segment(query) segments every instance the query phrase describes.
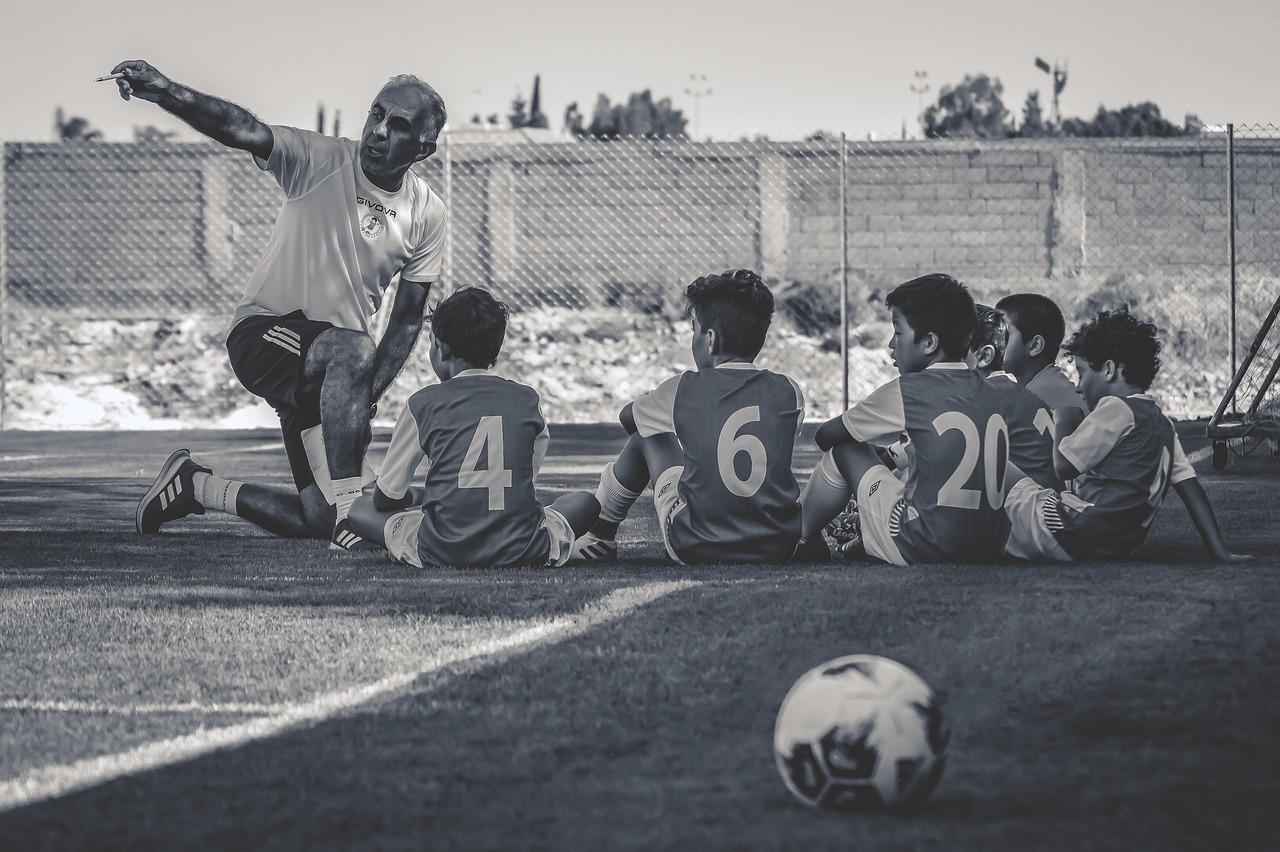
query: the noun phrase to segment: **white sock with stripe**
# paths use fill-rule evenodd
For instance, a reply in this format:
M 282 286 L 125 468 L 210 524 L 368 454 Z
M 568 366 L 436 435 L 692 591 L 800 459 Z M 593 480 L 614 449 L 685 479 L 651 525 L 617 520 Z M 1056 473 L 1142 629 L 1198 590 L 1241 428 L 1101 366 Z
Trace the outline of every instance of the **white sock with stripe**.
M 362 475 L 339 479 L 335 479 L 332 483 L 335 497 L 336 523 L 347 518 L 351 505 L 361 493 L 363 480 Z
M 211 509 L 236 515 L 236 502 L 240 488 L 243 483 L 221 478 L 202 472 L 196 472 L 193 476 L 193 484 L 197 500 L 207 509 Z
M 605 467 L 601 476 L 601 480 L 595 495 L 601 506 L 601 510 L 597 524 L 606 534 L 610 531 L 616 532 L 617 527 L 626 517 L 631 507 L 640 496 L 640 492 L 629 490 L 618 481 L 614 472 L 614 463 L 610 462 Z

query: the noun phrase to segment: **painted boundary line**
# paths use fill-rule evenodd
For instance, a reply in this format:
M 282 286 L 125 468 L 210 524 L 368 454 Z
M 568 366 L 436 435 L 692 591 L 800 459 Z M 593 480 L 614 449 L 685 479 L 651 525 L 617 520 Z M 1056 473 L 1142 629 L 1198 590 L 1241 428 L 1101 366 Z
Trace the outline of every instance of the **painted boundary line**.
M 378 699 L 383 699 L 407 688 L 420 677 L 450 666 L 508 652 L 519 653 L 545 644 L 568 640 L 672 593 L 701 585 L 693 581 L 674 581 L 620 589 L 585 607 L 580 614 L 525 628 L 430 658 L 420 669 L 389 676 L 368 685 L 328 693 L 304 704 L 286 705 L 276 714 L 238 724 L 148 743 L 126 751 L 61 765 L 39 767 L 11 780 L 0 782 L 0 812 L 67 795 L 116 779 L 187 761 L 221 750 L 235 748 L 322 721 Z

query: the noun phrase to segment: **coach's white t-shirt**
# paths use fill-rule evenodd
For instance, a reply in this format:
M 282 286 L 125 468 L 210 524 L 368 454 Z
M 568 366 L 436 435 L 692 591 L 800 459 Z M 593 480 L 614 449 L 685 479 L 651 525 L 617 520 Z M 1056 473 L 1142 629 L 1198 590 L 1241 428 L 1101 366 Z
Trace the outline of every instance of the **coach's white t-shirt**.
M 338 327 L 369 332 L 369 319 L 381 303 L 384 290 L 398 272 L 404 282 L 430 283 L 440 276 L 446 207 L 425 181 L 411 171 L 406 174 L 399 192 L 388 193 L 371 184 L 360 169 L 357 142 L 283 126 L 270 126 L 275 140 L 268 161 L 254 158 L 259 167 L 272 173 L 286 195 L 262 259 L 251 275 L 231 325 L 251 315 L 284 315 L 301 309 L 309 319 L 327 321 Z

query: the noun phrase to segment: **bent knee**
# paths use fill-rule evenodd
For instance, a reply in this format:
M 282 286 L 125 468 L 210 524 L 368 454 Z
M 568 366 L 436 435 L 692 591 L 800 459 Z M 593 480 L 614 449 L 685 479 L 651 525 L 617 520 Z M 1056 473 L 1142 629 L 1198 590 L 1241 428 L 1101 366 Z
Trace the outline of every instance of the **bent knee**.
M 372 372 L 376 355 L 376 345 L 370 336 L 363 332 L 341 328 L 330 328 L 317 337 L 308 352 L 306 365 L 308 373 L 317 374 L 328 372 L 331 368 L 353 373 Z

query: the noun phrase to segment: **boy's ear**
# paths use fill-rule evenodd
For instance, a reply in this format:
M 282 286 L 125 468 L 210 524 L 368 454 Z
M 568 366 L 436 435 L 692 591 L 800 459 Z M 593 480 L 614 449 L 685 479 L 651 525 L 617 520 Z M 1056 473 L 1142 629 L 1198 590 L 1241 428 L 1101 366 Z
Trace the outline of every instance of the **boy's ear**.
M 1030 340 L 1026 342 L 1026 346 L 1027 352 L 1030 357 L 1034 357 L 1039 355 L 1045 351 L 1045 340 L 1043 336 L 1038 334 L 1033 336 Z
M 979 349 L 977 353 L 977 365 L 979 369 L 984 369 L 990 366 L 996 358 L 996 351 L 994 346 L 990 344 L 984 344 Z
M 1100 372 L 1106 382 L 1112 382 L 1122 377 L 1122 366 L 1113 360 L 1107 359 L 1102 365 Z
M 708 352 L 712 355 L 719 355 L 723 353 L 721 351 L 722 343 L 719 333 L 713 328 L 704 329 L 704 333 L 709 336 L 708 345 Z
M 940 343 L 940 338 L 935 332 L 927 332 L 922 341 L 923 347 L 923 352 L 927 355 L 932 355 L 939 351 Z
M 434 341 L 438 348 L 441 360 L 449 360 L 453 358 L 454 354 L 452 348 L 446 343 L 436 338 Z

